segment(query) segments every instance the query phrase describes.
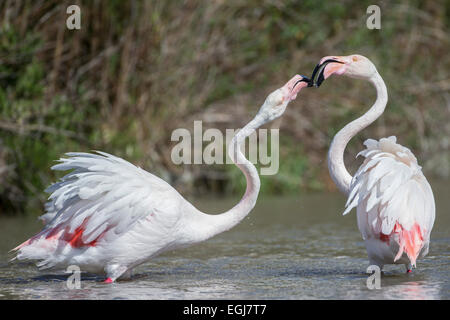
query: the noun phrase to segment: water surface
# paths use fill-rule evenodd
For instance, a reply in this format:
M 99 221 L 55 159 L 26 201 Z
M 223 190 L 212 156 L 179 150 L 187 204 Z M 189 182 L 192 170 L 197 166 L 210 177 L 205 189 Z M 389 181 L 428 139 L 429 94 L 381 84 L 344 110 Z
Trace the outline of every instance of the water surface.
M 62 271 L 39 271 L 33 265 L 22 263 L 9 263 L 9 250 L 41 229 L 41 224 L 34 218 L 0 218 L 0 299 L 450 299 L 449 261 L 450 255 L 450 200 L 447 181 L 432 184 L 437 204 L 437 215 L 429 255 L 418 263 L 418 269 L 407 275 L 402 265 L 387 266 L 381 280 L 381 290 L 369 290 L 366 285 L 368 276 L 365 272 L 368 264 L 364 245 L 356 225 L 356 217 L 354 211 L 345 217 L 341 215 L 345 201 L 344 197 L 337 193 L 306 194 L 298 197 L 271 197 L 261 196 L 255 208 L 243 222 L 233 229 L 201 244 L 185 249 L 166 253 L 135 269 L 135 275 L 131 281 L 124 281 L 109 285 L 103 284 L 100 276 L 86 274 L 82 276 L 81 289 L 69 290 L 66 285 L 67 275 Z M 193 199 L 194 204 L 204 212 L 218 213 L 233 206 L 237 199 L 210 199 Z

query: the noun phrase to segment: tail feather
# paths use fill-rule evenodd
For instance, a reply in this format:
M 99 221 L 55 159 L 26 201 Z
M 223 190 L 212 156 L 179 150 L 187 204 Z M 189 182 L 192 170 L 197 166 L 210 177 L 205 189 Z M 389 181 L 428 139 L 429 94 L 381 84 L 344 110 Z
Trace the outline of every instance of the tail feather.
M 403 226 L 398 223 L 394 227 L 394 232 L 398 234 L 398 238 L 399 250 L 394 260 L 396 261 L 405 253 L 406 253 L 412 265 L 415 267 L 417 258 L 424 244 L 421 227 L 416 223 L 412 226 L 410 230 L 406 230 Z
M 57 245 L 57 241 L 55 241 L 44 239 L 38 239 L 30 244 L 21 246 L 18 250 L 17 257 L 19 260 L 26 259 L 39 259 L 37 260 L 45 259 L 49 255 L 55 250 Z

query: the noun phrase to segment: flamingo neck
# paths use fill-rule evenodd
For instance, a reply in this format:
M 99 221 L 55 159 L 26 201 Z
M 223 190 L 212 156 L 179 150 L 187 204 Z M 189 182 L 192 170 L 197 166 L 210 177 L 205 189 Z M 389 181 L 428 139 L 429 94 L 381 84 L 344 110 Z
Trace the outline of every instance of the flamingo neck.
M 352 177 L 346 169 L 344 161 L 344 151 L 351 138 L 375 121 L 384 111 L 388 100 L 387 89 L 382 78 L 377 71 L 369 80 L 375 86 L 377 93 L 377 99 L 373 105 L 364 115 L 349 123 L 336 134 L 331 144 L 328 155 L 328 166 L 331 177 L 341 192 L 348 195 L 352 178 Z
M 241 150 L 241 146 L 245 139 L 247 137 L 253 133 L 256 129 L 266 122 L 261 116 L 258 115 L 251 121 L 234 136 L 228 148 L 229 155 L 232 160 L 245 175 L 247 187 L 244 195 L 237 205 L 222 214 L 214 215 L 208 215 L 208 223 L 210 227 L 207 233 L 206 237 L 209 238 L 215 235 L 230 229 L 239 223 L 242 219 L 248 215 L 255 205 L 260 189 L 260 179 L 256 168 L 244 155 Z

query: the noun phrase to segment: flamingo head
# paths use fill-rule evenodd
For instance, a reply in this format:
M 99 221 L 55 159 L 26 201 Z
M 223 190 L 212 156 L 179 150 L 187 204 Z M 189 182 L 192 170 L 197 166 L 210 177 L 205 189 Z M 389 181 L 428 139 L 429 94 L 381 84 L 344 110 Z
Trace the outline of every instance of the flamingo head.
M 308 86 L 312 86 L 309 78 L 305 76 L 300 75 L 296 75 L 290 80 L 282 87 L 269 94 L 261 108 L 258 113 L 261 116 L 267 121 L 271 121 L 281 116 L 284 112 L 289 102 L 296 99 L 298 92 L 303 88 Z
M 327 56 L 321 59 L 319 63 L 315 68 L 311 77 L 311 85 L 319 87 L 323 81 L 333 74 L 342 75 L 346 75 L 353 78 L 370 79 L 377 71 L 373 63 L 367 58 L 361 55 L 354 54 L 347 56 Z

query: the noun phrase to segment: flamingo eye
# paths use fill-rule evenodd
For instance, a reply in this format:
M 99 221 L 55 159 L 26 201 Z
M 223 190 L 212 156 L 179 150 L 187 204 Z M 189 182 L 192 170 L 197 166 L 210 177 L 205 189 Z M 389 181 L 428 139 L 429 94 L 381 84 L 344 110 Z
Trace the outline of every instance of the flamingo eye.
M 355 56 L 353 56 L 352 59 L 354 62 L 358 61 L 358 58 Z

